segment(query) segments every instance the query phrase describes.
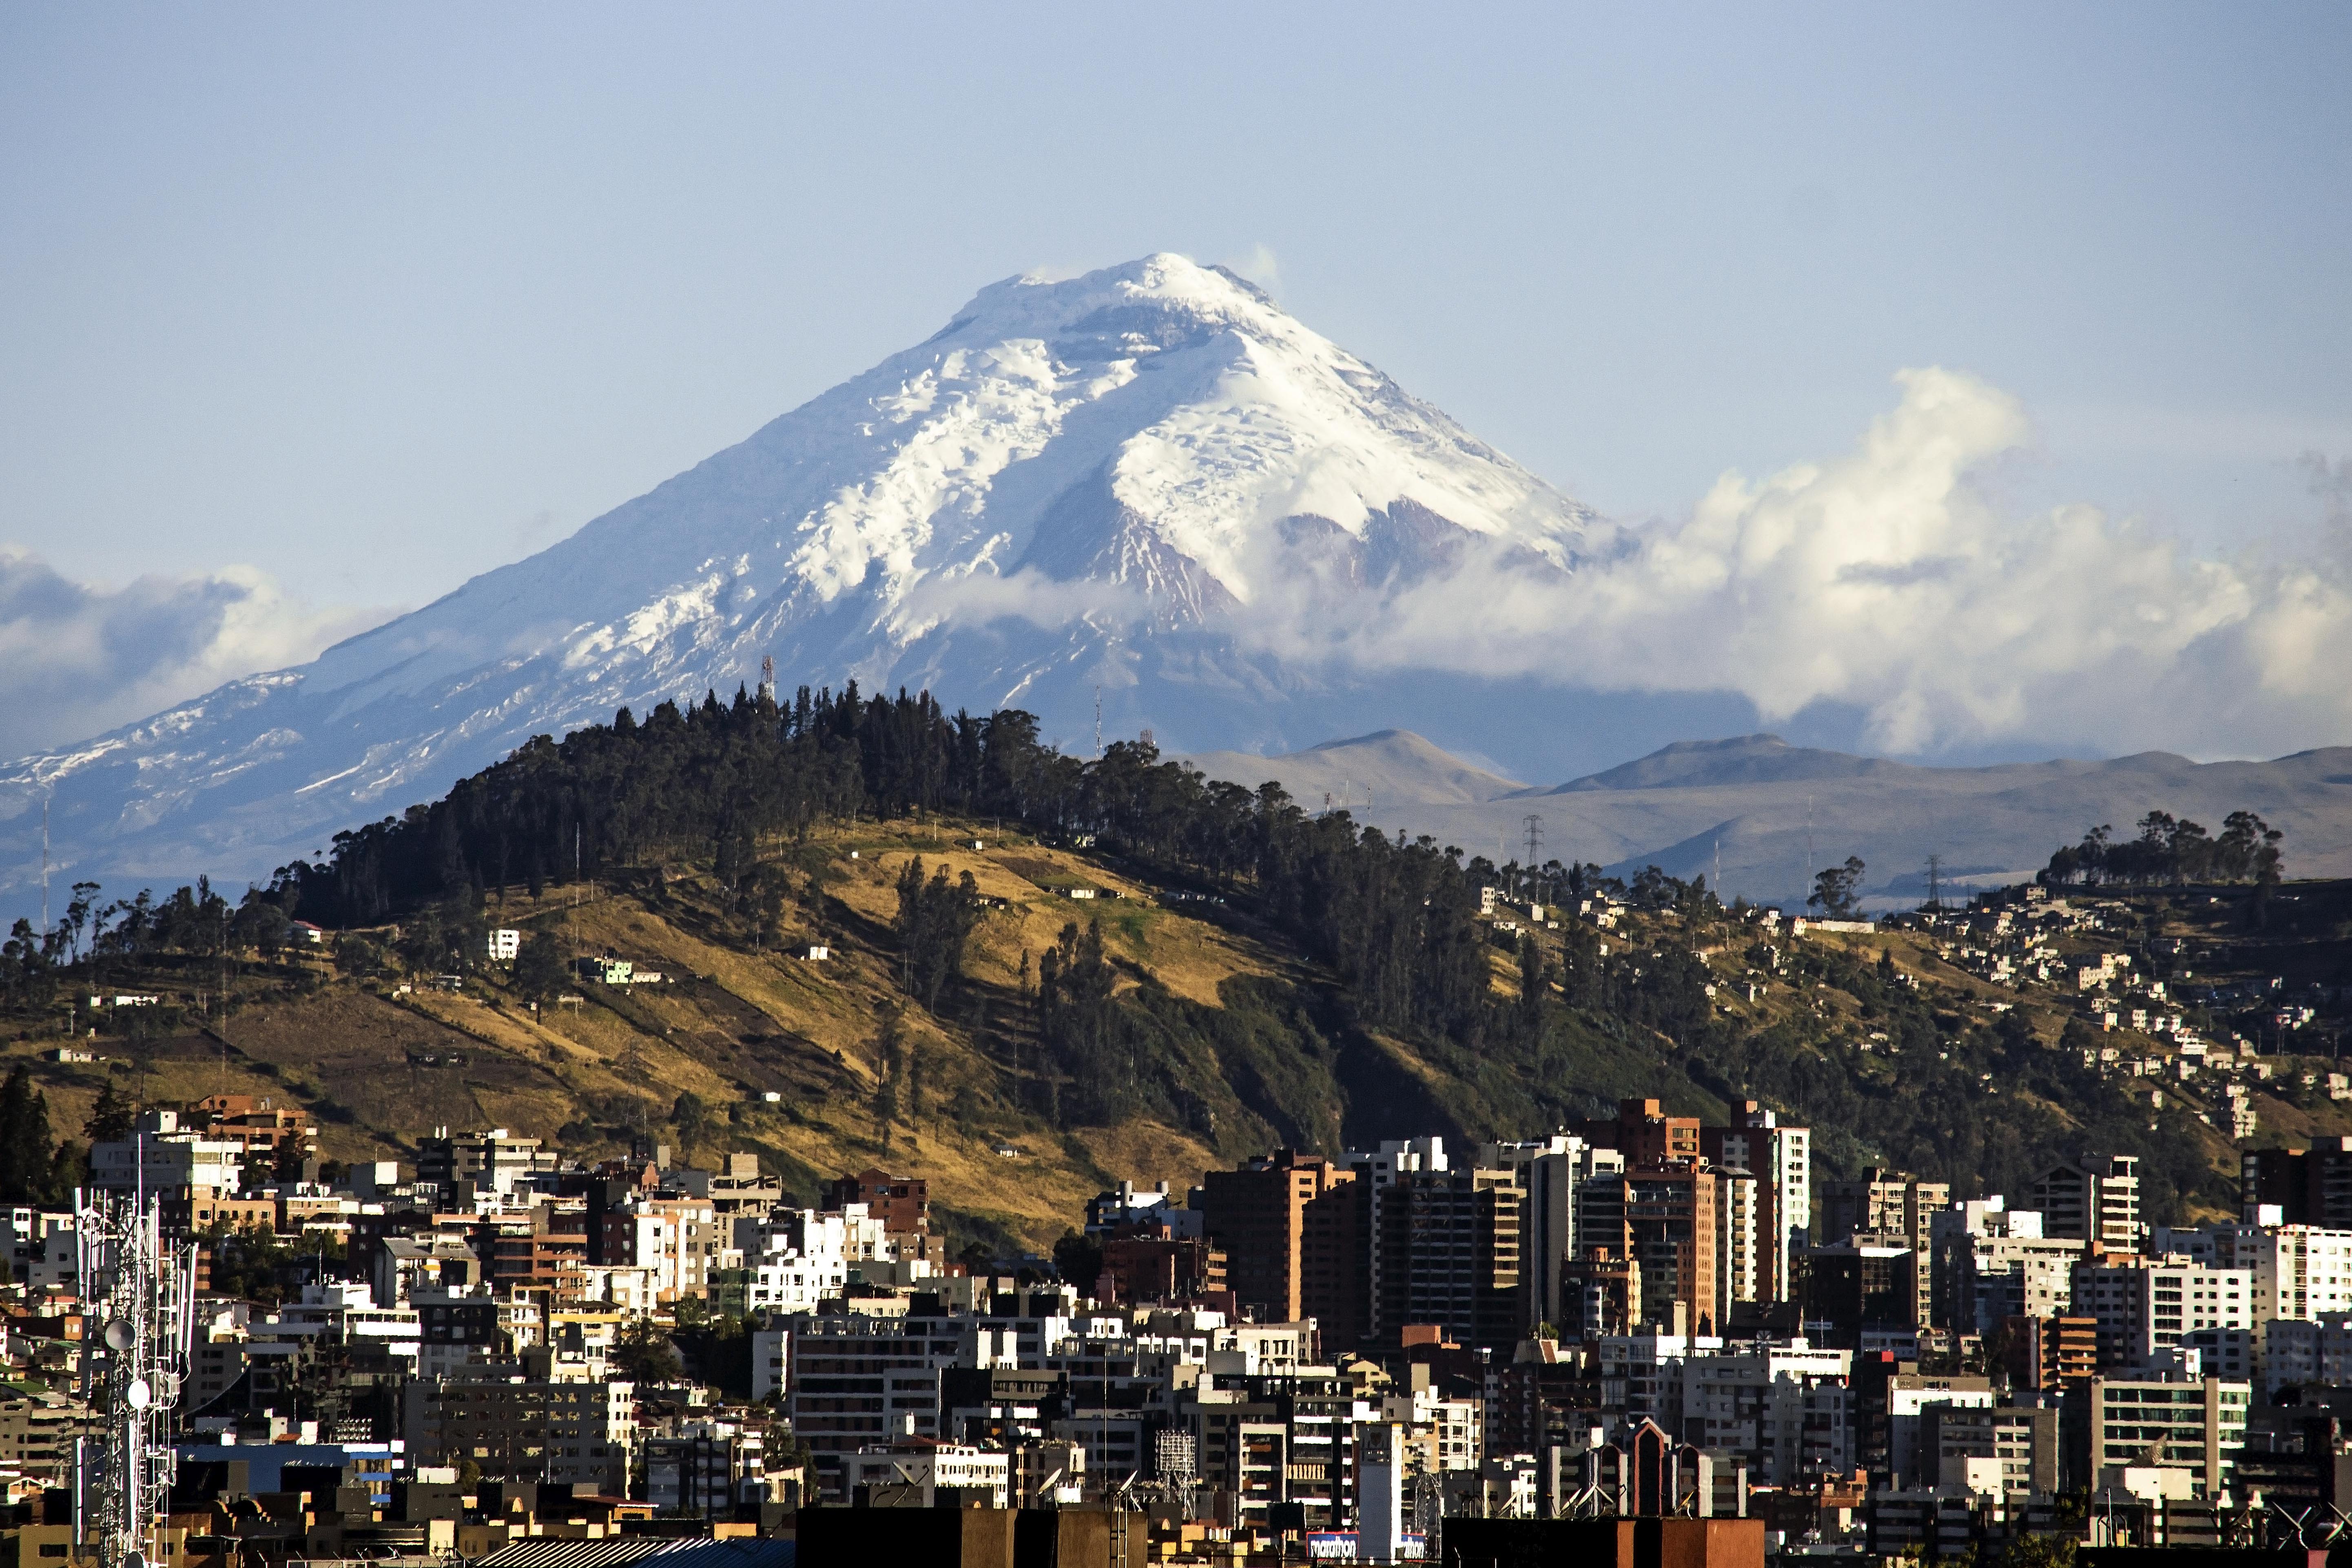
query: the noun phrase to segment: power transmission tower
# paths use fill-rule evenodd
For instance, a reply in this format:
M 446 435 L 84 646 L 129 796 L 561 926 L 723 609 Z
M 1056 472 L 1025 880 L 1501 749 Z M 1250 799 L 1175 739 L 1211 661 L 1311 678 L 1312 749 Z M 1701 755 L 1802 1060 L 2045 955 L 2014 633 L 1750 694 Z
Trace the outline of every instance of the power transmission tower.
M 1542 818 L 1540 815 L 1530 813 L 1523 819 L 1527 849 L 1526 866 L 1531 870 L 1539 866 L 1542 837 Z
M 1940 855 L 1931 852 L 1927 860 L 1927 871 L 1928 889 L 1927 908 L 1931 910 L 1940 910 Z

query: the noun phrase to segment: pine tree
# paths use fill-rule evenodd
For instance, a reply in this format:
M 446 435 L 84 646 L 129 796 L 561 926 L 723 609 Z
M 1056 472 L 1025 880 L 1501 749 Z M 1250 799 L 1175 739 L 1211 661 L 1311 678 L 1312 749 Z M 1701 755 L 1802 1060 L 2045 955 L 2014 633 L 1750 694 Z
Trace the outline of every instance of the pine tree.
M 45 1097 L 33 1089 L 27 1068 L 20 1063 L 0 1087 L 0 1202 L 14 1204 L 47 1204 L 57 1201 L 57 1172 L 52 1168 L 55 1152 Z
M 134 1128 L 136 1112 L 132 1101 L 120 1091 L 114 1078 L 110 1073 L 101 1089 L 83 1130 L 84 1136 L 93 1144 L 103 1142 L 117 1142 L 129 1138 Z

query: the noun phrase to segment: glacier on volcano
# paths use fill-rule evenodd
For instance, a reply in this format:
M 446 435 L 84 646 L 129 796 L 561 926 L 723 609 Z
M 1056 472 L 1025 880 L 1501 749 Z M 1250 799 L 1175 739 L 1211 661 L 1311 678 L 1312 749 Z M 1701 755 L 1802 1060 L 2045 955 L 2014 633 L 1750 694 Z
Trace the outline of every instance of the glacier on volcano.
M 1081 743 L 1098 701 L 1123 733 L 1149 724 L 1168 745 L 1252 747 L 1320 739 L 1342 725 L 1323 700 L 1362 686 L 1342 654 L 1315 658 L 1318 635 L 1339 636 L 1392 594 L 1474 561 L 1541 577 L 1571 572 L 1599 525 L 1594 517 L 1229 272 L 1164 254 L 1063 280 L 1017 277 L 984 289 L 937 335 L 819 396 L 536 555 L 478 577 L 436 603 L 331 648 L 310 665 L 239 680 L 145 721 L 0 769 L 0 838 L 23 850 L 47 795 L 60 862 L 77 877 L 257 879 L 349 827 L 436 795 L 529 738 L 609 718 L 617 708 L 734 690 L 772 656 L 785 683 L 928 686 L 950 706 L 1031 708 L 1050 737 Z

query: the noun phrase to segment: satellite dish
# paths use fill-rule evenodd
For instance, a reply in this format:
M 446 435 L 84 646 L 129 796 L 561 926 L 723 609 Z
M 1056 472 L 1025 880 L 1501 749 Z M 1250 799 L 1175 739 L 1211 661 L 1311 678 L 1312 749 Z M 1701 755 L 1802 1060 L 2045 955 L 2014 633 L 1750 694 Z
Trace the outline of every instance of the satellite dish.
M 127 1319 L 116 1319 L 108 1323 L 104 1331 L 104 1340 L 109 1347 L 118 1352 L 131 1349 L 137 1342 L 138 1332 L 136 1325 Z
M 146 1379 L 139 1378 L 131 1381 L 126 1391 L 126 1401 L 133 1410 L 143 1410 L 149 1407 L 152 1402 L 152 1392 Z

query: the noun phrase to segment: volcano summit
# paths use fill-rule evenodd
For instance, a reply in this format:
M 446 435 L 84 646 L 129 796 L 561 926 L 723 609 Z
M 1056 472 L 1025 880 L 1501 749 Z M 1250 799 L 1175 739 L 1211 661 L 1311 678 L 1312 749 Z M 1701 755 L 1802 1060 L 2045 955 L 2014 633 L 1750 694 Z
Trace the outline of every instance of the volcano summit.
M 1120 733 L 1149 723 L 1171 747 L 1250 747 L 1323 738 L 1349 725 L 1332 707 L 1369 689 L 1329 637 L 1374 616 L 1392 595 L 1468 565 L 1532 583 L 1570 574 L 1600 526 L 1594 516 L 1289 315 L 1237 275 L 1165 254 L 1061 281 L 1023 277 L 987 287 L 936 336 L 831 390 L 535 556 L 479 576 L 437 602 L 331 648 L 309 666 L 243 679 L 140 723 L 0 769 L 10 864 L 26 866 L 47 795 L 58 863 L 74 877 L 259 879 L 341 830 L 434 796 L 530 737 L 755 680 L 772 656 L 784 679 L 929 687 L 950 706 L 1030 708 L 1067 745 L 1087 738 L 1097 697 Z

